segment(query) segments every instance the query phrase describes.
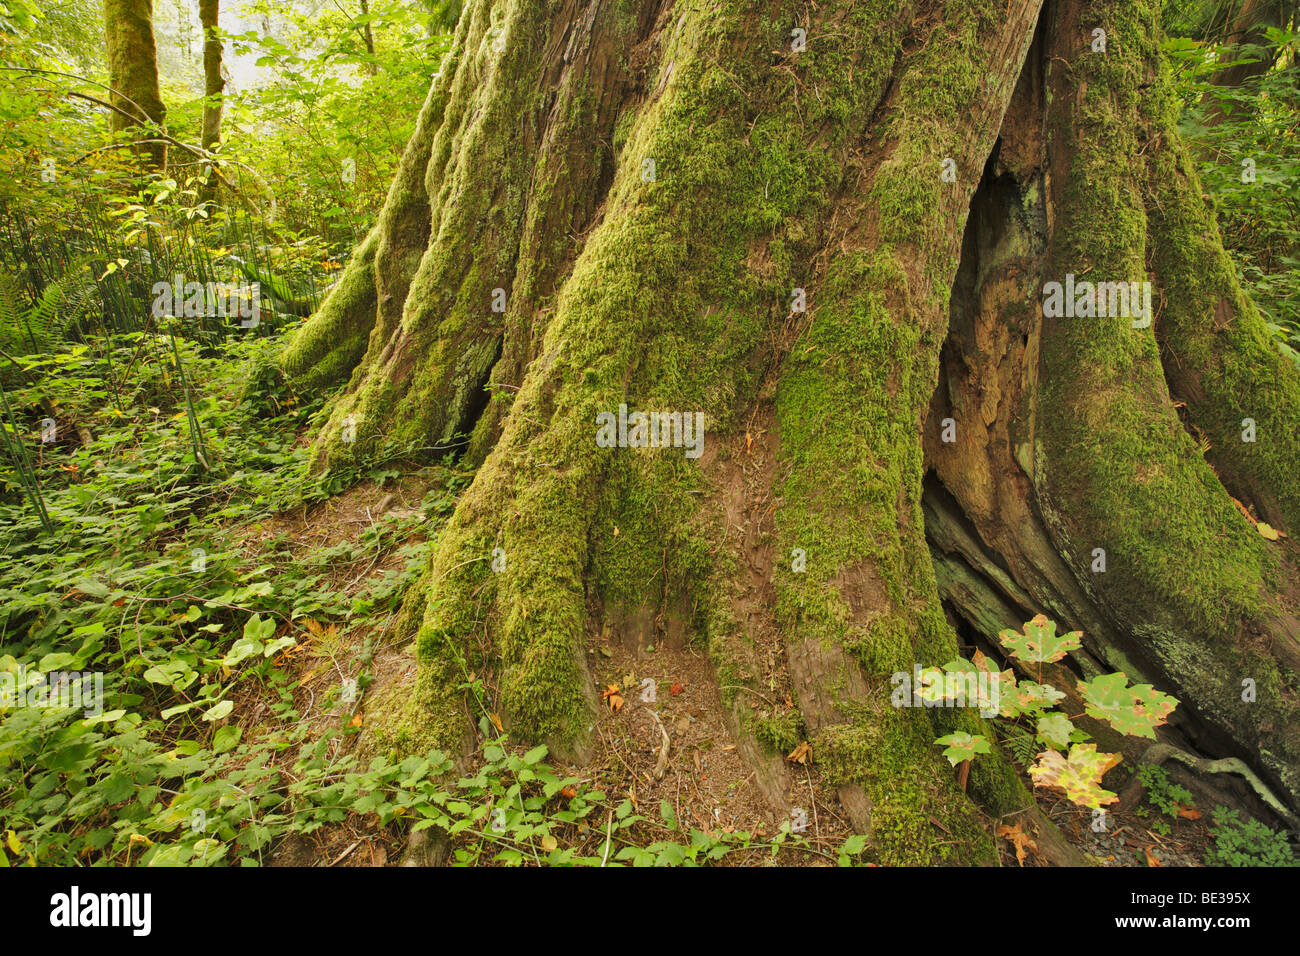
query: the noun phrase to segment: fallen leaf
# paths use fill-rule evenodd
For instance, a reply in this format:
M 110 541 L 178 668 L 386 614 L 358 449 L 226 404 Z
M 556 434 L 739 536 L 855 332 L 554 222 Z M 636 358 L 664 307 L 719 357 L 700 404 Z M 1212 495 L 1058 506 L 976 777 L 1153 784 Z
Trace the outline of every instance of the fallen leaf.
M 607 702 L 610 709 L 613 713 L 618 713 L 622 708 L 624 704 L 624 699 L 620 693 L 620 688 L 618 684 L 609 684 L 602 693 L 602 700 Z
M 1163 866 L 1153 854 L 1152 851 L 1153 847 L 1144 847 L 1144 853 L 1148 867 L 1152 867 L 1159 868 Z
M 1013 825 L 1003 825 L 998 829 L 997 834 L 1007 839 L 1013 844 L 1019 866 L 1023 867 L 1028 854 L 1025 850 L 1033 850 L 1036 854 L 1037 850 L 1036 842 L 1023 832 L 1020 823 Z
M 1178 808 L 1178 816 L 1184 819 L 1195 820 L 1200 819 L 1202 815 L 1201 811 L 1195 809 L 1191 807 L 1185 807 L 1180 805 Z
M 577 789 L 571 786 L 567 786 L 560 790 L 560 796 L 570 799 L 577 797 Z
M 1064 791 L 1067 798 L 1078 805 L 1098 809 L 1119 799 L 1118 795 L 1101 788 L 1100 784 L 1105 773 L 1121 761 L 1121 754 L 1099 753 L 1095 744 L 1075 744 L 1070 750 L 1068 758 L 1053 749 L 1039 755 L 1037 763 L 1029 772 L 1035 786 L 1053 787 Z
M 811 755 L 811 747 L 807 741 L 800 743 L 786 758 L 787 761 L 802 764 L 807 764 Z
M 1260 522 L 1255 526 L 1261 536 L 1268 540 L 1275 541 L 1279 539 L 1280 533 L 1265 522 Z
M 674 697 L 679 696 L 684 691 L 684 687 L 679 683 L 673 683 L 670 688 L 670 695 Z
M 542 849 L 548 852 L 554 851 L 557 848 L 558 844 L 554 836 L 548 834 L 541 836 L 540 843 Z
M 362 726 L 363 719 L 361 714 L 357 713 L 351 718 L 350 725 L 354 727 L 358 727 Z

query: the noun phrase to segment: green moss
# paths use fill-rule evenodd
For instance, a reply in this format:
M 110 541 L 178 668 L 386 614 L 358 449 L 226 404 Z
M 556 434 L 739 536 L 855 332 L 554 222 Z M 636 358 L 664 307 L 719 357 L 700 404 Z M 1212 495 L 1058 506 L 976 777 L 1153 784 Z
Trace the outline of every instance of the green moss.
M 380 686 L 366 701 L 363 746 L 367 751 L 382 753 L 399 760 L 409 755 L 423 755 L 434 749 L 454 754 L 462 751 L 469 723 L 462 701 L 454 689 L 463 680 L 450 670 L 425 667 L 419 669 L 412 683 L 395 682 Z
M 1262 540 L 1249 532 L 1165 399 L 1164 376 L 1152 331 L 1132 329 L 1128 318 L 1046 320 L 1040 410 L 1049 518 L 1073 565 L 1088 570 L 1093 547 L 1106 549 L 1108 569 L 1105 575 L 1080 574 L 1136 618 L 1154 601 L 1177 611 L 1210 633 L 1227 634 L 1240 617 L 1258 613 L 1266 561 Z M 1155 29 L 1149 4 L 1120 4 L 1113 10 L 1111 54 L 1084 57 L 1075 66 L 1075 82 L 1088 84 L 1076 113 L 1064 103 L 1054 123 L 1074 162 L 1060 208 L 1052 275 L 1085 272 L 1114 281 L 1143 280 L 1147 237 L 1140 178 L 1130 158 L 1141 150 L 1135 137 L 1143 104 L 1141 63 L 1158 55 L 1151 35 Z
M 988 864 L 995 860 L 993 845 L 976 806 L 960 797 L 951 768 L 936 761 L 927 720 L 917 718 L 917 711 L 892 711 L 831 729 L 813 738 L 813 750 L 825 778 L 836 785 L 861 785 L 871 808 L 870 845 L 883 865 Z

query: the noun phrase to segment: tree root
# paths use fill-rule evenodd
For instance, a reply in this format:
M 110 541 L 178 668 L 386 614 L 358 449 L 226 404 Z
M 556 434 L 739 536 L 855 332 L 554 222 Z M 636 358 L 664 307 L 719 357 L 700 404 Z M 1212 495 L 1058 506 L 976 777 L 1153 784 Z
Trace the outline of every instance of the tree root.
M 1215 759 L 1201 758 L 1169 744 L 1158 743 L 1150 746 L 1138 760 L 1139 766 L 1158 766 L 1171 759 L 1175 760 L 1202 774 L 1232 773 L 1240 775 L 1248 783 L 1259 798 L 1294 830 L 1300 833 L 1300 821 L 1244 761 L 1234 757 Z M 1123 789 L 1115 809 L 1120 810 L 1129 810 L 1136 806 L 1146 790 L 1139 775 L 1135 773 L 1133 777 Z

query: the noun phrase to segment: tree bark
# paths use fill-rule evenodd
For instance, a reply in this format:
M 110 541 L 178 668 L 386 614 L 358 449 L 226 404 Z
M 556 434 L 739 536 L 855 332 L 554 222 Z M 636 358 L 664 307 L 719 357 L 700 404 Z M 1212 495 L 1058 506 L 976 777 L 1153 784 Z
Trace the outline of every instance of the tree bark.
M 881 863 L 986 862 L 994 851 L 979 809 L 998 815 L 1031 808 L 1030 797 L 1001 753 L 973 761 L 965 790 L 931 741 L 945 732 L 984 729 L 974 712 L 890 707 L 890 674 L 951 661 L 959 646 L 946 610 L 985 633 L 1004 616 L 1044 611 L 1089 633 L 1088 655 L 1178 694 L 1207 747 L 1236 748 L 1293 802 L 1298 794 L 1293 609 L 1285 594 L 1286 565 L 1231 503 L 1226 489 L 1289 528 L 1297 517 L 1295 417 L 1300 381 L 1272 350 L 1226 259 L 1175 129 L 1159 51 L 1157 0 L 977 0 L 934 2 L 679 6 L 671 0 L 476 3 L 467 4 L 378 223 L 317 315 L 296 334 L 283 356 L 284 371 L 309 388 L 344 382 L 314 448 L 317 469 L 345 468 L 398 448 L 418 457 L 458 449 L 480 467 L 399 616 L 421 662 L 412 686 L 390 693 L 367 721 L 390 747 L 462 746 L 472 722 L 458 687 L 468 672 L 487 676 L 492 708 L 512 730 L 581 760 L 590 750 L 595 698 L 585 654 L 595 636 L 707 649 L 738 734 L 773 802 L 782 796 L 782 760 L 764 747 L 774 715 L 753 703 L 765 684 L 787 687 L 817 764 Z M 1162 311 L 1152 330 L 1119 318 L 1047 319 L 1041 309 L 1043 282 L 1069 273 L 1156 282 Z M 705 413 L 703 454 L 598 445 L 597 416 L 620 408 Z M 1213 464 L 1201 458 L 1168 394 L 1182 394 L 1188 420 L 1221 437 L 1249 409 L 1268 443 L 1215 445 Z M 1260 706 L 1237 707 L 1242 677 L 1258 681 Z M 1096 547 L 1107 549 L 1107 572 L 1090 573 Z M 1096 26 L 1108 31 L 1105 53 L 1091 50 Z M 944 419 L 955 420 L 957 442 L 942 441 Z
M 219 33 L 219 12 L 220 0 L 199 0 L 199 16 L 204 38 L 203 51 L 203 60 L 205 87 L 205 99 L 202 122 L 201 144 L 204 149 L 210 151 L 216 148 L 220 140 L 223 105 L 222 98 L 225 82 L 222 71 L 223 45 Z
M 152 0 L 104 0 L 105 41 L 109 68 L 110 102 L 117 108 L 109 114 L 110 128 L 116 133 L 123 133 L 150 124 L 162 126 L 166 113 L 160 94 L 157 61 L 152 19 Z M 166 163 L 166 143 L 144 141 L 137 152 L 155 168 L 162 169 Z M 140 139 L 149 140 L 146 133 Z

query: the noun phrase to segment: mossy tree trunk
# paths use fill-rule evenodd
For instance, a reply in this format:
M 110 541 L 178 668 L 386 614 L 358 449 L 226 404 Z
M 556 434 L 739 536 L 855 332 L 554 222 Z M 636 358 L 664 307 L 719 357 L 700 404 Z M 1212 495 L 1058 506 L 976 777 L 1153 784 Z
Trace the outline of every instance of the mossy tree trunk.
M 1027 796 L 1000 755 L 975 761 L 965 794 L 931 741 L 952 729 L 980 730 L 973 712 L 892 708 L 890 674 L 952 660 L 958 643 L 946 610 L 981 627 L 1018 625 L 1040 609 L 1088 632 L 1090 653 L 1176 693 L 1222 746 L 1238 748 L 1293 801 L 1299 796 L 1294 609 L 1285 603 L 1286 546 L 1270 546 L 1231 502 L 1229 492 L 1277 527 L 1300 527 L 1300 375 L 1280 358 L 1234 276 L 1175 128 L 1154 0 L 975 0 L 802 3 L 478 0 L 465 5 L 453 50 L 429 93 L 381 218 L 318 313 L 284 351 L 285 372 L 309 388 L 347 382 L 315 444 L 318 469 L 348 467 L 378 453 L 463 451 L 479 467 L 400 618 L 420 651 L 420 677 L 383 729 L 409 746 L 458 746 L 473 723 L 457 687 L 467 671 L 490 676 L 491 704 L 514 732 L 584 756 L 596 703 L 584 656 L 588 638 L 609 628 L 645 644 L 690 639 L 707 648 L 742 737 L 761 722 L 750 706 L 771 647 L 783 656 L 808 741 L 851 818 L 884 862 L 987 859 L 992 849 L 975 804 L 1002 814 L 1026 806 Z M 1068 273 L 1156 283 L 1159 317 L 1146 329 L 1120 318 L 1044 319 L 1042 285 Z M 705 414 L 703 451 L 598 446 L 597 416 L 620 408 Z M 1240 704 L 1243 678 L 1258 682 L 1258 703 Z M 1242 444 L 1239 421 L 1253 417 L 1260 440 Z M 1194 427 L 1211 443 L 1207 461 L 1187 431 Z M 1093 574 L 1094 548 L 1106 549 L 1106 572 Z
M 219 0 L 199 0 L 199 18 L 204 37 L 203 50 L 203 61 L 205 88 L 205 100 L 202 119 L 201 146 L 207 150 L 214 150 L 220 141 L 223 106 L 222 96 L 225 83 L 223 72 L 223 45 L 219 32 Z
M 110 128 L 116 133 L 122 133 L 151 123 L 162 126 L 166 112 L 160 94 L 156 51 L 152 19 L 152 0 L 104 0 L 105 41 L 109 70 L 110 102 L 115 108 L 109 115 Z M 166 144 L 142 134 L 138 153 L 156 168 L 162 168 L 166 161 Z

